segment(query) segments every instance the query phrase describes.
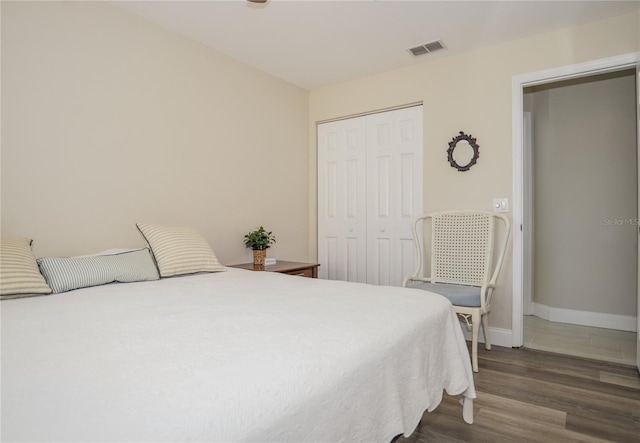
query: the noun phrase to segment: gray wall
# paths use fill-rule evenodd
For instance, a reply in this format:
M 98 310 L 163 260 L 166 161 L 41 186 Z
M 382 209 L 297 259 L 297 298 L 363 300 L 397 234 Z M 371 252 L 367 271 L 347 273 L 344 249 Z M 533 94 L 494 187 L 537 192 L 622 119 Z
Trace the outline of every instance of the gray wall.
M 627 71 L 537 87 L 529 90 L 526 99 L 533 112 L 534 235 L 534 290 L 533 301 L 550 307 L 622 315 L 634 315 L 636 307 L 637 238 L 635 220 L 637 216 L 637 171 L 635 97 L 635 73 Z

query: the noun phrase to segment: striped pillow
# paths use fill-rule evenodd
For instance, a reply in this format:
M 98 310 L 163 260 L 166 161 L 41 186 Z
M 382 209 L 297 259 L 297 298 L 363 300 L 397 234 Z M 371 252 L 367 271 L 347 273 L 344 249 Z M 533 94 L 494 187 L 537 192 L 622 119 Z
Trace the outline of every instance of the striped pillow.
M 0 295 L 3 299 L 8 298 L 17 298 L 23 296 L 50 294 L 52 291 L 39 271 L 31 246 L 33 241 L 27 238 L 17 237 L 5 237 L 0 240 Z
M 219 262 L 207 241 L 196 230 L 185 227 L 169 227 L 152 224 L 136 224 L 139 230 L 152 250 L 161 278 L 203 272 L 218 272 L 227 270 Z
M 158 274 L 148 249 L 144 248 L 139 250 L 117 254 L 80 257 L 60 257 L 42 258 L 37 260 L 38 266 L 54 293 L 59 293 L 86 287 L 102 285 L 117 282 L 129 282 L 159 280 Z

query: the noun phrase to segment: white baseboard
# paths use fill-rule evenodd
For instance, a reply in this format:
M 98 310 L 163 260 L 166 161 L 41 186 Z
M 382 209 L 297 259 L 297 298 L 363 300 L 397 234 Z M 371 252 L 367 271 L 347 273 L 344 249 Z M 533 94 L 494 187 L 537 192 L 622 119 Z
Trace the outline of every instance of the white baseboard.
M 572 310 L 551 307 L 533 302 L 533 315 L 550 321 L 595 327 L 635 332 L 637 331 L 637 317 L 633 316 L 628 316 Z M 490 337 L 492 345 L 512 348 L 512 330 L 499 328 L 490 327 Z M 462 331 L 466 340 L 470 341 L 472 338 L 471 330 L 467 328 L 465 324 L 461 322 Z M 480 343 L 484 343 L 484 339 L 481 327 L 478 339 Z
M 637 332 L 637 317 L 621 315 L 564 309 L 551 307 L 537 303 L 533 303 L 533 315 L 549 321 L 603 328 L 626 331 Z
M 511 348 L 512 346 L 512 332 L 511 330 L 489 327 L 490 336 L 490 340 L 492 345 L 493 345 Z M 468 329 L 464 323 L 461 323 L 462 330 L 466 340 L 471 341 L 472 339 L 472 334 L 470 329 Z M 481 326 L 478 339 L 479 343 L 484 343 L 484 339 L 483 332 Z

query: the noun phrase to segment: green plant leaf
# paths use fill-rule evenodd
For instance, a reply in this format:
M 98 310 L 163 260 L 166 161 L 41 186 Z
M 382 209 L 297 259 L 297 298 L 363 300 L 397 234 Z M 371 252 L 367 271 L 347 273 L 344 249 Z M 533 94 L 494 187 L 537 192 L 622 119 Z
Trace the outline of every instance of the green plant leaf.
M 259 228 L 244 235 L 245 240 L 244 241 L 246 248 L 250 248 L 254 250 L 264 250 L 269 248 L 272 244 L 276 242 L 276 239 L 272 232 L 273 231 L 267 231 L 262 225 Z

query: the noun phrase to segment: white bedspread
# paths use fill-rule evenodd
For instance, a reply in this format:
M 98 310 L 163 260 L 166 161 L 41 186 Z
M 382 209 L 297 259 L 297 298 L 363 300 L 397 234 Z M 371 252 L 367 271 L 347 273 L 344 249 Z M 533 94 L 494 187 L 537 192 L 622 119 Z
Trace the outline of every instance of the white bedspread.
M 2 441 L 311 441 L 388 442 L 399 433 L 411 434 L 425 411 L 437 407 L 444 391 L 476 398 L 469 356 L 456 316 L 445 298 L 423 291 L 293 277 L 279 274 L 231 269 L 227 272 L 90 288 L 49 296 L 1 302 L 2 362 L 1 370 Z

